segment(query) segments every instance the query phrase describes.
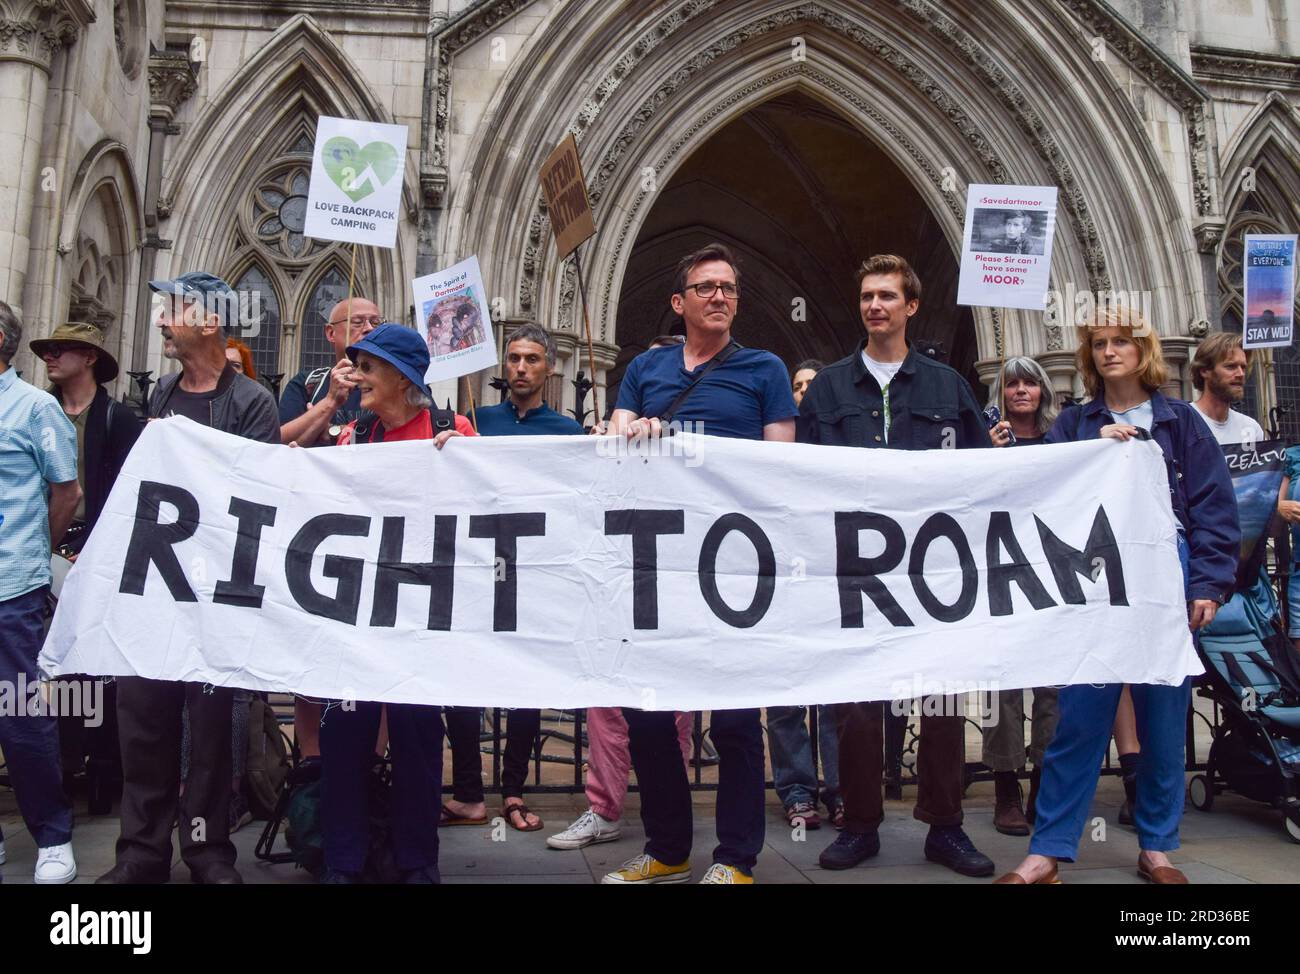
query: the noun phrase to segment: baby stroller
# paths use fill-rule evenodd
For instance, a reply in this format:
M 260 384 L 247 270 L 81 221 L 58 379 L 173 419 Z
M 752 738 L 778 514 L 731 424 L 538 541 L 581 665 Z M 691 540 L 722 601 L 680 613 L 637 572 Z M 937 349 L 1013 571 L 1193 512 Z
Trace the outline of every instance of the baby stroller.
M 1276 617 L 1261 618 L 1250 600 L 1239 594 L 1224 607 L 1220 616 L 1199 639 L 1199 652 L 1208 674 L 1200 680 L 1198 694 L 1217 703 L 1222 716 L 1210 748 L 1205 773 L 1196 775 L 1189 781 L 1189 800 L 1197 810 L 1210 811 L 1216 795 L 1226 789 L 1281 809 L 1284 830 L 1291 839 L 1300 844 L 1300 672 L 1295 653 Z

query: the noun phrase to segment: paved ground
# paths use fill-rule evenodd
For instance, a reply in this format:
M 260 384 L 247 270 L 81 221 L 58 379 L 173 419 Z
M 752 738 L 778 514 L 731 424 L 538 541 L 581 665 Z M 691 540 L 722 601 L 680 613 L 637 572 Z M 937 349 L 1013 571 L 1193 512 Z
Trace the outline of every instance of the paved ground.
M 640 850 L 643 837 L 633 796 L 622 839 L 575 852 L 557 852 L 545 847 L 545 837 L 561 828 L 586 806 L 579 795 L 530 796 L 530 804 L 546 818 L 546 829 L 528 835 L 501 828 L 494 830 L 505 841 L 494 841 L 492 827 L 443 829 L 441 873 L 448 883 L 590 883 Z M 1289 841 L 1280 826 L 1279 812 L 1225 793 L 1217 798 L 1213 812 L 1186 811 L 1183 827 L 1183 848 L 1173 857 L 1194 883 L 1300 882 L 1300 846 Z M 828 826 L 797 839 L 786 824 L 770 791 L 767 843 L 755 875 L 763 883 L 976 883 L 923 860 L 924 826 L 910 817 L 915 788 L 904 789 L 905 802 L 887 802 L 881 855 L 859 868 L 843 872 L 826 872 L 815 865 L 819 852 L 836 834 Z M 1139 883 L 1134 870 L 1138 849 L 1134 832 L 1113 824 L 1122 793 L 1117 779 L 1103 779 L 1093 813 L 1107 821 L 1103 842 L 1085 837 L 1079 865 L 1062 867 L 1068 883 Z M 1013 867 L 1024 853 L 1027 840 L 999 835 L 991 826 L 992 785 L 973 784 L 967 798 L 967 828 L 978 846 L 996 861 L 999 871 Z M 81 817 L 73 841 L 80 869 L 79 882 L 89 882 L 111 866 L 117 819 Z M 0 870 L 4 882 L 30 883 L 35 853 L 30 837 L 21 825 L 11 792 L 0 787 L 0 825 L 5 830 L 8 861 Z M 248 883 L 307 883 L 308 875 L 292 866 L 258 863 L 252 852 L 262 826 L 256 822 L 235 835 L 241 871 Z M 697 795 L 694 870 L 698 878 L 708 866 L 714 841 L 711 794 Z M 189 883 L 188 870 L 178 862 L 172 880 Z

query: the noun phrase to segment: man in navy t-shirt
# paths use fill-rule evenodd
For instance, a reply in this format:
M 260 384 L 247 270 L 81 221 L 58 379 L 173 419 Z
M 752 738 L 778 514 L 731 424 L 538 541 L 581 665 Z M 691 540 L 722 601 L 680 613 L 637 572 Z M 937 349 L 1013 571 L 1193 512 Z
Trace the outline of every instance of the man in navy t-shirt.
M 735 258 L 723 244 L 710 244 L 679 262 L 671 304 L 686 326 L 686 344 L 651 350 L 635 358 L 626 369 L 611 422 L 611 432 L 634 438 L 659 435 L 661 417 L 683 390 L 720 354 L 727 356 L 698 383 L 671 417 L 694 432 L 736 438 L 794 442 L 796 409 L 783 362 L 769 352 L 732 346 L 731 327 L 737 311 L 740 277 Z M 673 712 L 625 709 L 633 764 L 640 787 L 643 823 L 647 836 L 644 853 L 603 878 L 611 884 L 679 883 L 689 881 L 693 823 L 688 779 L 681 758 Z M 713 884 L 752 883 L 752 872 L 765 835 L 765 781 L 763 739 L 758 708 L 712 712 L 711 736 L 720 760 L 717 818 L 718 845 L 703 882 Z
M 500 404 L 476 409 L 477 432 L 482 436 L 511 435 L 584 435 L 584 429 L 578 422 L 555 411 L 544 401 L 545 385 L 556 364 L 556 347 L 553 338 L 539 325 L 524 324 L 507 336 L 504 369 L 509 385 L 509 397 Z M 487 820 L 479 745 L 480 709 L 476 707 L 448 707 L 443 709 L 452 753 L 453 797 L 443 805 L 443 824 L 480 823 Z M 520 707 L 509 712 L 501 778 L 504 819 L 518 831 L 537 831 L 545 823 L 524 804 L 523 790 L 527 777 L 529 758 L 540 727 L 540 710 Z

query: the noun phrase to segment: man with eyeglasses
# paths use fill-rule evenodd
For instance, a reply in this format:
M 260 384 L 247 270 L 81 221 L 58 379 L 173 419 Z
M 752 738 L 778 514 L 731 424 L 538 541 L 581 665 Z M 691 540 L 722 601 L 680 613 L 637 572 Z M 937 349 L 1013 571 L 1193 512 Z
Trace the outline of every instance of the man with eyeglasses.
M 378 305 L 367 299 L 355 296 L 335 304 L 324 327 L 325 337 L 332 347 L 336 364 L 332 366 L 301 370 L 286 385 L 279 402 L 280 435 L 282 443 L 308 447 L 332 445 L 346 426 L 361 416 L 360 394 L 353 364 L 346 351 L 349 344 L 354 344 L 383 322 Z M 319 736 L 322 707 L 318 702 L 295 697 L 295 737 L 302 759 L 318 759 L 320 754 Z
M 325 337 L 332 347 L 336 364 L 332 367 L 303 369 L 292 378 L 283 391 L 279 404 L 282 443 L 307 447 L 332 444 L 345 425 L 360 416 L 360 397 L 352 363 L 345 352 L 349 344 L 354 344 L 383 322 L 378 306 L 366 298 L 354 297 L 335 304 L 324 327 Z
M 715 242 L 685 257 L 678 264 L 670 306 L 685 322 L 686 343 L 649 350 L 633 360 L 626 369 L 611 422 L 611 432 L 634 438 L 659 436 L 663 417 L 679 421 L 696 432 L 743 439 L 794 442 L 796 409 L 784 364 L 771 352 L 741 347 L 730 335 L 739 300 L 739 269 L 730 249 Z M 603 883 L 638 885 L 687 882 L 691 878 L 692 802 L 673 711 L 624 710 L 633 765 L 641 791 L 641 814 L 647 837 L 644 853 L 604 877 Z M 716 820 L 719 843 L 702 882 L 708 884 L 752 884 L 752 873 L 765 838 L 765 752 L 758 708 L 711 712 L 710 733 L 720 761 Z

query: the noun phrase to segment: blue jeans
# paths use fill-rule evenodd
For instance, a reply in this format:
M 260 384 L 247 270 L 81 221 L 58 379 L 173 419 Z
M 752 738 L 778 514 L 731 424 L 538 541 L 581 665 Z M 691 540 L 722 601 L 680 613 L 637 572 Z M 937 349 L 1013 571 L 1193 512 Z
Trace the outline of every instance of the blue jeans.
M 767 707 L 767 729 L 775 789 L 783 805 L 787 809 L 799 803 L 815 803 L 819 795 L 819 780 L 812 753 L 811 740 L 806 719 L 807 708 L 802 706 Z M 826 784 L 820 794 L 828 810 L 839 800 L 838 737 L 833 707 L 826 705 L 818 705 L 818 748 Z
M 1064 686 L 1059 695 L 1060 720 L 1045 756 L 1030 853 L 1073 862 L 1098 781 L 1098 771 L 1109 747 L 1111 731 L 1123 684 L 1087 685 Z M 1134 819 L 1141 850 L 1167 852 L 1179 848 L 1178 829 L 1183 809 L 1186 719 L 1191 701 L 1191 677 L 1176 686 L 1130 685 L 1141 748 Z M 1187 546 L 1179 533 L 1179 551 L 1185 586 L 1187 579 Z
M 0 745 L 20 812 L 39 849 L 68 843 L 71 839 L 72 821 L 71 806 L 63 791 L 57 721 L 53 716 L 24 713 L 0 716 Z M 0 602 L 0 680 L 10 688 L 16 707 L 19 675 L 23 673 L 28 688 L 37 686 L 39 679 L 36 662 L 42 642 L 42 629 L 48 586 Z M 25 693 L 24 705 L 32 699 L 31 693 Z
M 762 729 L 758 709 L 711 711 L 710 736 L 719 756 L 719 782 L 717 795 L 716 826 L 719 843 L 713 851 L 713 861 L 752 873 L 765 839 L 765 776 Z M 676 865 L 689 860 L 693 838 L 692 807 L 689 783 L 678 742 L 674 711 L 645 711 L 622 708 L 628 726 L 630 755 L 639 786 L 642 820 L 647 837 L 644 852 L 665 863 Z

